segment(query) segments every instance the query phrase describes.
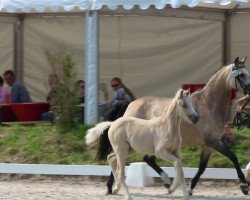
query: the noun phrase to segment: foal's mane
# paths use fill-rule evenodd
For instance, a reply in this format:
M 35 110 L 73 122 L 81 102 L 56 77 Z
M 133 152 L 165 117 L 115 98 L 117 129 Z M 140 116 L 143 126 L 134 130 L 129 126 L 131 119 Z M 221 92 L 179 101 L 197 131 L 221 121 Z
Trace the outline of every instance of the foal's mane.
M 182 89 L 178 89 L 174 97 L 175 98 L 172 98 L 170 103 L 169 106 L 168 106 L 164 109 L 163 113 L 166 113 L 169 109 L 173 109 L 172 108 L 176 103 L 178 99 L 178 98 L 180 95 L 180 93 L 184 90 Z

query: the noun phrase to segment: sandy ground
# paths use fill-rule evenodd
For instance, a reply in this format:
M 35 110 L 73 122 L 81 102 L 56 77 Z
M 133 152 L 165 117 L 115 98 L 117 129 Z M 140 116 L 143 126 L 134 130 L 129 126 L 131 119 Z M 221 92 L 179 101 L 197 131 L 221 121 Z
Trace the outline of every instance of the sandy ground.
M 105 195 L 106 189 L 106 183 L 105 185 L 106 178 L 73 177 L 30 176 L 20 177 L 15 176 L 0 176 L 0 199 L 11 200 L 84 200 L 118 200 L 125 199 L 123 196 L 124 192 L 123 190 L 117 195 Z M 193 196 L 189 199 L 198 200 L 237 200 L 250 199 L 250 196 L 245 196 L 242 194 L 236 181 L 208 181 L 202 180 L 197 186 Z M 156 183 L 156 186 L 139 188 L 131 187 L 129 189 L 132 195 L 132 198 L 136 200 L 146 200 L 153 199 L 157 200 L 164 199 L 176 200 L 183 199 L 180 187 L 171 195 L 167 195 L 167 191 L 160 183 Z

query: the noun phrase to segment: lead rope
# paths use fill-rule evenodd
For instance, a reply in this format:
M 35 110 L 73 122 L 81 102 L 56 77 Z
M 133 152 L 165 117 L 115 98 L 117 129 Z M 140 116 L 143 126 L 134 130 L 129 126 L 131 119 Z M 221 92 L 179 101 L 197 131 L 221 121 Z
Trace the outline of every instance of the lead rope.
M 239 111 L 238 110 L 235 116 L 233 121 L 233 125 L 236 126 L 238 130 L 239 130 L 243 129 L 244 125 L 244 122 L 246 122 L 249 116 L 249 114 L 245 112 Z M 245 101 L 243 107 L 242 105 L 241 110 L 243 110 L 249 102 L 250 100 L 250 95 Z

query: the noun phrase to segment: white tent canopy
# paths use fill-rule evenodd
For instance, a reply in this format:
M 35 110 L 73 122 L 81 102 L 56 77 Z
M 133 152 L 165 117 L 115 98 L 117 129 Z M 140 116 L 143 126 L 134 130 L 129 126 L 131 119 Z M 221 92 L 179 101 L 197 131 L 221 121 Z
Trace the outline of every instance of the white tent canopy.
M 155 6 L 155 8 L 160 9 L 164 9 L 168 5 L 174 8 L 178 8 L 181 6 L 196 7 L 194 6 L 212 8 L 230 9 L 250 7 L 249 6 L 248 0 L 52 0 L 54 1 L 48 0 L 39 1 L 35 0 L 4 0 L 0 2 L 0 10 L 3 12 L 7 12 L 11 13 L 18 12 L 22 12 L 26 13 L 33 12 L 46 12 L 46 9 L 50 9 L 53 12 L 59 12 L 62 8 L 66 11 L 81 10 L 85 11 L 88 10 L 99 10 L 105 6 L 112 10 L 116 10 L 118 6 L 122 6 L 124 9 L 129 10 L 135 6 L 139 6 L 139 8 L 143 10 L 147 9 L 151 6 Z
M 36 93 L 45 93 L 33 82 L 39 80 L 41 76 L 46 77 L 44 70 L 49 69 L 44 66 L 44 61 L 41 50 L 44 44 L 54 42 L 68 44 L 73 53 L 78 54 L 78 60 L 82 65 L 82 74 L 86 83 L 85 104 L 85 123 L 92 124 L 97 122 L 98 86 L 98 78 L 107 82 L 113 76 L 121 76 L 133 91 L 136 91 L 137 97 L 148 95 L 170 95 L 181 83 L 200 82 L 207 78 L 207 74 L 211 74 L 215 70 L 211 66 L 217 67 L 221 64 L 225 64 L 231 57 L 240 53 L 245 57 L 246 42 L 249 38 L 249 31 L 245 30 L 238 32 L 229 27 L 237 27 L 242 18 L 233 17 L 232 24 L 228 22 L 228 16 L 225 10 L 233 12 L 239 10 L 246 11 L 250 6 L 250 2 L 243 0 L 234 1 L 222 0 L 139 0 L 46 0 L 41 1 L 33 0 L 2 0 L 0 4 L 0 12 L 4 14 L 0 19 L 2 30 L 0 37 L 6 47 L 5 54 L 0 55 L 6 64 L 1 70 L 5 69 L 7 65 L 13 65 L 18 77 L 24 76 L 24 82 L 29 83 L 29 89 Z M 44 12 L 47 16 L 51 13 L 68 13 L 71 17 L 75 12 L 77 17 L 69 19 L 55 18 L 42 18 L 36 17 L 37 13 L 42 16 Z M 14 38 L 10 39 L 12 35 L 12 26 L 7 22 L 12 22 L 16 25 Z M 190 10 L 185 6 L 199 8 Z M 181 76 L 181 81 L 179 75 L 184 72 L 186 76 Z M 184 63 L 189 67 L 183 70 Z M 154 16 L 168 16 L 168 18 L 156 17 Z M 15 58 L 13 62 L 9 58 L 13 56 Z M 83 20 L 82 11 L 86 12 Z M 197 54 L 199 56 L 194 64 L 194 61 Z M 181 9 L 171 9 L 170 6 L 174 8 L 181 7 Z M 168 60 L 168 68 L 164 67 Z M 240 29 L 247 29 L 246 25 Z M 250 20 L 247 16 L 245 22 Z M 232 50 L 227 46 L 232 45 Z M 14 17 L 8 19 L 8 15 Z M 144 17 L 136 17 L 141 14 Z M 147 93 L 151 87 L 151 93 Z M 39 82 L 46 81 L 46 78 Z M 98 13 L 103 15 L 98 17 Z M 245 49 L 241 47 L 245 45 Z M 130 17 L 125 17 L 130 14 Z M 172 85 L 172 90 L 169 85 Z

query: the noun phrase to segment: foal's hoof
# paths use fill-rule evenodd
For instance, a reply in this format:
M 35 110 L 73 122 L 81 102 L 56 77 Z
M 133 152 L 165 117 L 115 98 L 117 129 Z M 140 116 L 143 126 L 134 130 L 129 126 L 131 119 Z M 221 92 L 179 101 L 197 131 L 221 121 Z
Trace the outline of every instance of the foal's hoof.
M 249 185 L 246 183 L 240 183 L 240 187 L 242 191 L 242 192 L 244 195 L 248 195 L 249 191 Z
M 168 193 L 171 194 L 176 190 L 170 187 L 168 190 Z
M 120 186 L 118 185 L 116 185 L 113 190 L 112 194 L 117 194 L 119 192 L 120 188 Z

